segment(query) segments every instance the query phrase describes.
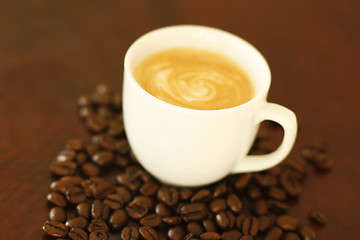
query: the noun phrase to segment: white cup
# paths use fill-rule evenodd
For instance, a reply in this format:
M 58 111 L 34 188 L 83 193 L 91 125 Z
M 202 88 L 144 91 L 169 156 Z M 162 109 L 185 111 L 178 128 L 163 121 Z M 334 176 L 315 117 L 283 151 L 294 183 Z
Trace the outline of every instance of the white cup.
M 123 99 L 123 115 L 126 134 L 131 148 L 136 157 L 144 168 L 159 180 L 168 184 L 180 186 L 197 186 L 212 183 L 232 173 L 250 172 L 263 170 L 274 166 L 281 162 L 289 153 L 295 141 L 297 130 L 297 123 L 295 114 L 290 110 L 282 106 L 266 101 L 271 80 L 270 70 L 265 59 L 254 47 L 244 40 L 230 33 L 217 29 L 203 26 L 189 25 L 180 25 L 162 28 L 149 32 L 138 39 L 131 45 L 126 54 L 124 62 Z M 226 56 L 238 63 L 250 78 L 255 88 L 255 98 L 241 105 L 231 108 L 216 110 L 196 110 L 176 106 L 158 99 L 143 89 L 134 78 L 134 68 L 145 58 L 154 53 L 174 47 L 189 47 L 217 52 Z M 260 122 L 266 120 L 271 120 L 280 124 L 284 130 L 283 141 L 275 151 L 269 154 L 252 156 L 247 154 L 254 141 Z

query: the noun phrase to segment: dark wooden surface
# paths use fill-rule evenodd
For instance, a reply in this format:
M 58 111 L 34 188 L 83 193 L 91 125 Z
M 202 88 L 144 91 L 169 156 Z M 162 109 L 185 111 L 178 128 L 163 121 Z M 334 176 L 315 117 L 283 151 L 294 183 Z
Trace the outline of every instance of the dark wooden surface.
M 48 211 L 45 198 L 51 181 L 48 166 L 68 138 L 75 137 L 87 138 L 87 134 L 76 114 L 75 102 L 78 95 L 92 92 L 97 83 L 106 82 L 121 90 L 123 57 L 130 44 L 141 35 L 150 30 L 167 25 L 180 24 L 201 24 L 220 28 L 241 36 L 256 46 L 267 59 L 272 70 L 273 81 L 268 100 L 290 107 L 297 114 L 300 128 L 296 144 L 290 156 L 295 157 L 313 136 L 322 136 L 327 140 L 330 153 L 335 162 L 335 167 L 330 173 L 320 174 L 311 170 L 309 176 L 303 185 L 303 193 L 296 206 L 290 211 L 305 223 L 309 223 L 306 216 L 309 210 L 320 210 L 327 216 L 328 222 L 324 228 L 315 228 L 319 239 L 358 239 L 360 235 L 360 111 L 358 106 L 360 102 L 359 60 L 360 52 L 360 2 L 356 0 L 328 1 L 323 0 L 311 1 L 264 1 L 236 0 L 230 1 L 200 0 L 162 1 L 158 0 L 118 1 L 56 1 L 34 0 L 30 1 L 0 1 L 0 239 L 43 239 L 41 227 L 47 217 Z

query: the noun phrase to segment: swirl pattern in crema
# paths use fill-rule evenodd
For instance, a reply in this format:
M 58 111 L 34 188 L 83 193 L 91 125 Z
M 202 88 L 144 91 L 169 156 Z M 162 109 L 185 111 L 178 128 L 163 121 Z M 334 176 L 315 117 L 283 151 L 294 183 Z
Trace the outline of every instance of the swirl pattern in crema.
M 134 77 L 143 88 L 152 95 L 159 99 L 177 106 L 194 109 L 207 110 L 224 109 L 240 105 L 252 99 L 254 95 L 254 88 L 250 80 L 245 73 L 235 62 L 220 54 L 208 51 L 189 48 L 175 48 L 153 54 L 146 58 L 135 68 Z

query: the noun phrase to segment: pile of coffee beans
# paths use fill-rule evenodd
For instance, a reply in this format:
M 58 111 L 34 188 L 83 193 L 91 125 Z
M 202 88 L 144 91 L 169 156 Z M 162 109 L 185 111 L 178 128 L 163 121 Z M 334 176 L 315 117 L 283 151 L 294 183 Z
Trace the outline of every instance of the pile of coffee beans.
M 282 164 L 263 172 L 232 175 L 214 184 L 194 189 L 169 186 L 160 183 L 150 175 L 139 165 L 128 144 L 124 131 L 121 106 L 121 95 L 114 92 L 110 86 L 101 83 L 96 89 L 94 95 L 78 97 L 78 112 L 91 134 L 91 140 L 69 139 L 50 166 L 55 179 L 51 184 L 47 198 L 50 207 L 49 218 L 43 225 L 43 232 L 53 239 L 94 240 L 117 239 L 130 240 L 137 239 L 154 240 L 158 239 L 187 240 L 218 240 L 250 240 L 254 239 L 277 240 L 315 239 L 315 233 L 309 226 L 302 224 L 294 217 L 287 213 L 291 202 L 301 194 L 301 182 L 306 178 L 308 162 L 323 170 L 329 170 L 334 164 L 326 153 L 324 144 L 318 142 L 310 144 L 297 159 L 288 159 Z M 269 152 L 267 137 L 262 136 L 257 139 L 251 151 L 253 154 Z M 326 222 L 324 214 L 312 210 L 309 214 L 309 218 L 322 225 Z

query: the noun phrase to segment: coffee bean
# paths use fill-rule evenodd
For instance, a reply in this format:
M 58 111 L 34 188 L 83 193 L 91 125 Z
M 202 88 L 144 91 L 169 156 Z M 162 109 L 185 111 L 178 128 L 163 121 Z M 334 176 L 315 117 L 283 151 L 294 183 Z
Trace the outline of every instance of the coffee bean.
M 85 149 L 85 145 L 83 140 L 79 139 L 71 139 L 67 141 L 65 145 L 65 148 L 68 149 L 75 151 L 81 151 Z
M 282 189 L 278 187 L 273 186 L 273 187 L 270 188 L 267 193 L 269 197 L 277 200 L 284 200 L 288 197 L 287 196 L 286 192 Z
M 126 225 L 128 218 L 127 212 L 123 209 L 117 209 L 119 210 L 115 210 L 110 217 L 109 222 L 110 226 L 114 229 L 119 229 L 125 225 Z
M 88 220 L 86 218 L 82 217 L 74 217 L 76 218 L 69 219 L 66 223 L 65 225 L 71 228 L 75 227 L 83 229 L 87 229 L 86 228 L 88 225 Z
M 275 200 L 268 200 L 268 205 L 270 209 L 274 212 L 279 213 L 283 213 L 287 212 L 287 211 L 289 207 L 286 203 Z
M 130 192 L 127 188 L 120 186 L 121 187 L 116 187 L 115 189 L 116 193 L 120 195 L 122 198 L 124 202 L 124 203 L 128 203 L 131 200 L 132 196 Z
M 121 239 L 124 240 L 135 240 L 139 239 L 139 234 L 140 236 L 138 229 L 134 227 L 126 227 L 122 229 L 121 235 Z
M 109 122 L 109 127 L 107 131 L 108 134 L 113 137 L 117 137 L 123 134 L 124 134 L 125 131 L 123 123 L 122 123 L 115 121 L 113 122 Z
M 139 228 L 140 235 L 142 236 L 144 240 L 158 240 L 159 238 L 157 232 L 151 227 L 147 226 L 143 226 Z
M 90 162 L 85 162 L 87 163 L 82 164 L 80 170 L 82 174 L 88 177 L 98 176 L 100 174 L 100 170 L 99 167 L 94 164 Z
M 128 154 L 130 150 L 129 144 L 128 144 L 127 140 L 123 139 L 118 139 L 120 140 L 117 140 L 115 144 L 116 148 L 115 150 L 119 153 L 122 154 Z
M 129 216 L 134 219 L 139 219 L 143 217 L 147 214 L 148 210 L 148 207 L 144 204 L 142 202 L 132 201 L 125 208 Z
M 100 116 L 89 116 L 86 121 L 86 125 L 90 131 L 97 133 L 103 131 L 107 126 L 106 122 L 104 118 Z
M 99 218 L 100 219 L 96 219 L 92 220 L 90 224 L 88 225 L 87 229 L 89 232 L 98 231 L 96 230 L 101 230 L 108 233 L 109 229 L 105 221 L 104 220 Z
M 101 166 L 106 166 L 111 164 L 114 159 L 114 155 L 113 152 L 109 151 L 100 151 L 92 156 L 92 161 L 98 165 Z
M 293 176 L 299 180 L 303 180 L 304 179 L 306 175 L 306 171 L 304 165 L 298 160 L 294 160 L 286 162 L 285 167 L 286 167 L 286 171 L 288 172 Z
M 66 207 L 67 205 L 66 199 L 65 198 L 61 193 L 55 192 L 50 192 L 47 196 L 47 200 L 51 203 L 57 206 L 62 207 Z
M 179 199 L 179 193 L 176 188 L 171 187 L 169 188 L 165 186 L 161 186 L 158 190 L 157 195 L 157 199 L 162 202 L 169 206 L 175 206 Z
M 69 239 L 76 240 L 88 240 L 88 235 L 85 231 L 80 228 L 76 227 L 72 227 L 69 232 L 68 235 L 71 238 Z
M 250 182 L 251 178 L 252 178 L 252 174 L 250 173 L 246 173 L 239 175 L 239 176 L 234 184 L 235 188 L 239 191 L 246 188 Z
M 156 204 L 155 209 L 155 213 L 163 217 L 167 217 L 171 216 L 172 213 L 171 208 L 166 205 L 162 202 L 158 202 L 160 203 Z
M 220 182 L 214 189 L 212 197 L 215 198 L 222 197 L 226 195 L 228 191 L 228 186 L 227 188 L 226 182 Z
M 169 227 L 168 234 L 169 239 L 174 240 L 183 240 L 183 239 L 185 236 L 185 231 L 183 227 L 181 226 L 174 226 L 170 228 Z
M 108 240 L 108 238 L 107 233 L 101 230 L 99 230 L 91 232 L 89 236 L 89 240 Z
M 72 187 L 67 190 L 66 189 L 65 195 L 68 202 L 73 204 L 77 204 L 82 202 L 86 200 L 86 196 L 82 188 L 78 187 Z
M 202 189 L 200 190 L 193 195 L 191 199 L 191 202 L 208 202 L 206 201 L 210 200 L 211 196 L 211 192 L 207 189 Z
M 144 195 L 147 196 L 152 196 L 156 193 L 159 186 L 158 185 L 158 184 L 152 181 L 149 181 L 145 183 L 140 187 L 139 192 Z
M 84 119 L 86 119 L 90 117 L 94 117 L 96 115 L 94 109 L 93 109 L 90 107 L 80 107 L 78 111 L 79 116 Z
M 277 179 L 274 175 L 268 174 L 254 174 L 253 177 L 257 184 L 262 187 L 265 188 L 274 186 L 278 183 Z
M 271 218 L 267 215 L 262 215 L 258 217 L 259 223 L 259 231 L 264 231 L 268 230 L 271 226 L 272 225 Z
M 245 214 L 240 214 L 236 216 L 235 221 L 235 227 L 240 230 L 242 229 L 243 220 L 246 218 Z
M 310 213 L 309 211 L 308 217 L 313 221 L 321 225 L 325 225 L 326 221 L 326 217 L 320 212 L 316 211 L 311 211 Z
M 76 163 L 72 161 L 54 161 L 52 164 L 51 169 L 54 174 L 61 176 L 74 175 L 76 171 L 77 167 L 77 163 Z
M 244 235 L 239 239 L 242 240 L 254 240 L 254 239 L 252 235 Z
M 93 187 L 93 196 L 98 199 L 103 199 L 108 195 L 114 192 L 114 189 L 111 183 L 105 181 L 98 184 Z
M 284 239 L 285 240 L 301 240 L 298 234 L 294 233 L 293 233 L 289 232 L 291 233 L 286 233 Z
M 326 171 L 332 169 L 334 164 L 333 160 L 328 156 L 325 154 L 319 154 L 315 160 L 314 164 L 316 168 L 321 169 L 319 170 L 324 170 Z
M 137 195 L 139 196 L 135 196 L 133 200 L 134 201 L 138 202 L 144 205 L 150 210 L 152 210 L 155 206 L 154 200 L 151 198 L 147 196 L 141 195 Z
M 91 216 L 95 219 L 100 218 L 104 220 L 107 220 L 109 217 L 110 213 L 110 209 L 108 205 L 104 204 L 105 203 L 98 199 L 95 199 L 92 204 L 91 207 Z
M 166 225 L 172 226 L 180 224 L 182 221 L 181 217 L 177 216 L 169 216 L 167 217 L 163 217 L 162 220 Z
M 298 227 L 298 220 L 291 216 L 287 215 L 281 215 L 276 218 L 276 224 L 281 228 L 286 231 L 295 231 Z
M 122 167 L 125 167 L 129 165 L 130 161 L 130 160 L 127 156 L 116 154 L 115 155 L 114 161 L 115 165 Z
M 283 233 L 282 229 L 281 229 L 277 227 L 274 227 L 270 229 L 267 233 L 264 240 L 280 240 L 283 234 Z
M 59 152 L 56 158 L 56 161 L 62 162 L 71 161 L 75 160 L 76 154 L 76 152 L 72 150 L 63 150 Z
M 206 233 L 202 233 L 200 236 L 200 239 L 203 240 L 220 240 L 221 238 L 220 234 L 216 232 L 204 232 Z
M 51 208 L 51 209 L 49 213 L 49 219 L 55 221 L 63 223 L 66 221 L 66 214 L 64 209 L 60 207 L 54 206 L 56 207 Z
M 232 229 L 234 230 L 229 230 L 222 233 L 221 238 L 223 240 L 238 240 L 240 239 L 242 235 L 240 231 L 236 230 Z
M 152 214 L 148 215 L 144 217 L 139 220 L 140 224 L 151 227 L 156 227 L 160 225 L 162 221 L 162 219 L 160 215 L 155 214 Z
M 51 220 L 47 220 L 44 224 L 43 226 L 43 230 L 48 236 L 55 237 L 63 237 L 67 236 L 68 231 L 68 227 L 64 224 L 56 221 Z
M 221 211 L 217 213 L 215 217 L 217 225 L 222 229 L 225 230 L 229 229 L 233 227 L 235 223 L 235 218 L 232 212 L 230 211 Z
M 193 190 L 186 188 L 181 189 L 179 191 L 180 199 L 182 200 L 186 200 L 190 199 L 193 195 L 194 194 Z
M 78 97 L 77 102 L 79 107 L 91 106 L 92 104 L 91 98 L 90 97 L 85 95 L 82 95 Z
M 112 194 L 107 195 L 104 201 L 104 203 L 112 209 L 114 210 L 119 209 L 123 207 L 125 203 L 122 196 L 116 193 Z
M 247 195 L 248 195 L 250 199 L 256 199 L 260 197 L 261 195 L 261 190 L 254 184 L 250 183 L 247 189 Z
M 256 217 L 250 216 L 248 217 L 247 217 L 243 220 L 242 229 L 243 234 L 248 234 L 254 236 L 256 236 L 259 230 L 259 225 L 260 225 L 259 221 Z
M 183 240 L 200 240 L 196 238 L 195 238 L 193 234 L 192 233 L 188 233 L 187 236 L 186 234 Z
M 217 230 L 216 224 L 215 224 L 213 220 L 209 219 L 204 219 L 202 222 L 206 232 L 216 232 Z
M 193 234 L 193 236 L 200 236 L 204 231 L 203 227 L 197 222 L 189 222 L 186 226 L 186 231 L 189 233 Z
M 204 219 L 207 215 L 208 211 L 205 204 L 201 202 L 197 203 L 194 203 L 186 204 L 180 209 L 182 217 L 186 222 L 191 221 L 198 221 Z
M 84 163 L 88 160 L 88 157 L 86 153 L 84 152 L 80 152 L 76 154 L 75 161 L 76 161 L 78 165 L 82 165 Z
M 314 231 L 308 226 L 304 225 L 306 226 L 302 226 L 299 231 L 301 236 L 302 240 L 315 240 L 316 236 Z
M 90 218 L 90 208 L 91 210 L 90 204 L 89 204 L 86 202 L 81 202 L 83 203 L 79 203 L 76 207 L 78 215 L 82 217 L 87 218 L 87 219 Z
M 86 151 L 89 156 L 91 156 L 98 152 L 100 149 L 100 147 L 98 143 L 88 143 L 86 146 Z
M 75 183 L 74 183 L 70 181 L 66 181 L 61 179 L 56 181 L 55 181 L 51 183 L 50 188 L 51 190 L 56 191 L 61 193 L 65 193 L 65 191 L 71 187 L 76 186 Z
M 280 181 L 281 185 L 285 190 L 288 194 L 294 197 L 298 196 L 301 192 L 301 188 L 297 179 L 289 174 L 288 173 L 284 173 L 280 175 Z
M 138 180 L 132 181 L 129 180 L 125 173 L 120 173 L 122 174 L 117 175 L 116 179 L 119 184 L 125 186 L 129 189 L 133 191 L 137 191 L 140 187 L 141 185 L 141 181 Z
M 239 198 L 236 194 L 229 194 L 226 200 L 227 204 L 231 210 L 235 213 L 239 213 L 241 212 L 243 207 L 242 204 L 241 200 Z
M 227 205 L 226 200 L 222 198 L 217 198 L 219 199 L 215 199 L 209 203 L 209 208 L 211 212 L 215 213 L 221 211 L 223 211 L 227 209 Z
M 263 215 L 268 213 L 268 208 L 267 203 L 265 199 L 257 199 L 257 200 L 253 202 L 252 207 L 255 214 L 259 216 L 259 215 Z

